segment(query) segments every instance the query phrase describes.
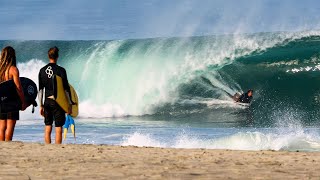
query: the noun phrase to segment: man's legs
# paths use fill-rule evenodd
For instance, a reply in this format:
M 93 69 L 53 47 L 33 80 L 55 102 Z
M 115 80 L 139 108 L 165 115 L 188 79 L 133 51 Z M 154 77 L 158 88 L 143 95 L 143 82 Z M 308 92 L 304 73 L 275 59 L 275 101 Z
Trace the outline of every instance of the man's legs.
M 66 118 L 64 110 L 63 110 L 57 103 L 53 112 L 55 121 L 55 144 L 61 144 L 62 142 L 62 135 L 63 127 L 65 123 L 65 118 Z
M 62 127 L 55 127 L 55 135 L 56 133 L 55 140 L 55 144 L 61 144 L 62 142 Z
M 45 128 L 45 143 L 47 144 L 51 144 L 51 137 L 52 125 L 46 125 Z

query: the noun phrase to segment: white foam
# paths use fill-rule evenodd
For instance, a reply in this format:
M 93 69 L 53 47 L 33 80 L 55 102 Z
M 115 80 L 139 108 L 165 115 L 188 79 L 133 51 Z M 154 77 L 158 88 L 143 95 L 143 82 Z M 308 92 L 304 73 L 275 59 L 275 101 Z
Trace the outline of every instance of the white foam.
M 320 71 L 320 64 L 318 65 L 312 66 L 308 66 L 296 68 L 293 68 L 286 71 L 287 72 L 296 73 L 303 72 L 316 71 Z
M 272 115 L 276 123 L 274 128 L 249 128 L 231 129 L 227 128 L 214 134 L 214 136 L 210 135 L 206 135 L 206 133 L 199 132 L 193 133 L 180 129 L 181 133 L 173 133 L 178 135 L 174 137 L 158 137 L 151 134 L 136 133 L 136 132 L 128 136 L 125 142 L 119 143 L 122 145 L 130 145 L 149 146 L 158 145 L 155 147 L 186 148 L 194 148 L 217 149 L 244 150 L 281 150 L 294 151 L 298 150 L 307 151 L 320 151 L 320 139 L 319 128 L 304 128 L 301 122 L 301 114 L 292 108 L 281 111 L 274 111 Z M 213 128 L 212 131 L 216 131 Z
M 166 139 L 162 139 L 162 141 L 160 137 L 155 137 L 149 134 L 144 134 L 136 132 L 126 138 L 120 145 L 124 145 L 126 146 L 130 145 L 144 147 L 142 146 L 173 148 L 194 148 L 217 149 L 244 150 L 289 150 L 293 151 L 297 150 L 316 151 L 320 151 L 320 137 L 318 133 L 301 131 L 297 132 L 293 129 L 289 129 L 285 132 L 280 133 L 273 129 L 272 132 L 263 132 L 256 131 L 250 132 L 239 132 L 232 135 L 223 137 L 215 138 L 199 138 L 199 136 L 192 135 L 188 135 L 185 133 L 180 134 L 174 138 Z
M 120 144 L 124 146 L 128 146 L 132 145 L 141 147 L 145 146 L 154 147 L 165 147 L 166 145 L 156 140 L 148 134 L 144 134 L 137 132 L 136 132 L 131 135 L 124 138 L 124 142 L 123 142 Z
M 93 102 L 89 100 L 90 101 L 85 101 L 80 103 L 79 106 L 79 117 L 82 118 L 90 118 L 94 117 L 95 118 L 114 117 L 120 117 L 127 116 L 127 115 L 120 105 L 116 105 L 109 103 L 98 105 Z
M 21 77 L 26 77 L 34 81 L 37 85 L 38 88 L 38 74 L 40 70 L 46 63 L 40 60 L 36 59 L 32 59 L 24 63 L 18 63 L 17 66 L 19 70 L 20 76 Z M 39 106 L 36 108 L 35 109 L 35 113 L 33 114 L 31 113 L 32 109 L 32 106 L 30 106 L 24 111 L 20 111 L 20 119 L 22 120 L 29 119 L 27 120 L 34 119 L 42 119 L 39 113 Z M 36 99 L 37 103 L 39 104 L 38 99 Z
M 243 109 L 248 107 L 249 106 L 242 105 L 238 103 L 236 103 L 232 100 L 231 99 L 225 100 L 216 99 L 210 98 L 195 98 L 193 99 L 186 99 L 179 102 L 181 104 L 204 104 L 208 106 L 208 107 L 217 108 L 228 108 L 226 107 L 233 108 L 238 108 Z

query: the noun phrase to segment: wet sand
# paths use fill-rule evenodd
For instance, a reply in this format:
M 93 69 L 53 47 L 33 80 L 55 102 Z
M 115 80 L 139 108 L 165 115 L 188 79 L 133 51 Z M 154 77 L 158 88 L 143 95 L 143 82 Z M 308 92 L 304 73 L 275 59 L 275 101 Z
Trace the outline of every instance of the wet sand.
M 241 151 L 219 150 L 195 149 L 172 149 L 162 148 L 129 147 L 101 145 L 48 145 L 33 143 L 11 142 L 0 142 L 0 179 L 94 179 L 212 179 L 216 178 L 223 179 L 320 179 L 320 152 L 285 152 L 263 151 Z

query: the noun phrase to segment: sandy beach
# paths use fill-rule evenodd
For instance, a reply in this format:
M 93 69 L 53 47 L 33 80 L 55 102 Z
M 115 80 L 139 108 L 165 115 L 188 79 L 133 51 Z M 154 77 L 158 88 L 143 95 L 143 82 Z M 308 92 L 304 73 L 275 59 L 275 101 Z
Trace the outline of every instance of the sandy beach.
M 110 179 L 210 179 L 214 178 L 225 179 L 318 179 L 320 176 L 320 153 L 308 152 L 284 152 L 262 151 L 241 151 L 219 150 L 193 149 L 177 149 L 134 147 L 126 147 L 102 145 L 48 145 L 33 143 L 11 142 L 10 143 L 0 142 L 1 155 L 0 162 L 1 166 L 0 171 L 0 179 Z

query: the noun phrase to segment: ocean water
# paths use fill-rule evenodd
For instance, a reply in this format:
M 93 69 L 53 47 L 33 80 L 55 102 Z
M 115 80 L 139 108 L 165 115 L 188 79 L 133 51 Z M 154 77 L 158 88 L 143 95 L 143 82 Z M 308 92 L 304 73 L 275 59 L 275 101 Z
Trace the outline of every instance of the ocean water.
M 58 46 L 60 50 L 59 64 L 66 68 L 70 82 L 78 92 L 80 103 L 80 114 L 76 121 L 77 140 L 74 140 L 70 132 L 64 143 L 126 145 L 181 148 L 232 149 L 243 150 L 261 150 L 316 151 L 320 150 L 319 108 L 320 104 L 320 31 L 305 31 L 292 33 L 285 32 L 175 38 L 136 39 L 101 41 L 0 41 L 1 47 L 11 45 L 16 49 L 18 64 L 21 76 L 29 77 L 36 82 L 39 69 L 47 63 L 47 50 L 52 46 Z M 43 142 L 43 120 L 38 113 L 32 114 L 30 108 L 20 115 L 21 119 L 16 126 L 14 141 Z M 245 92 L 249 88 L 254 89 L 254 98 L 250 107 L 245 107 L 234 103 L 229 95 L 238 92 Z

